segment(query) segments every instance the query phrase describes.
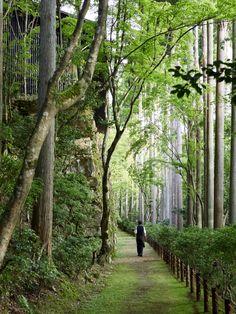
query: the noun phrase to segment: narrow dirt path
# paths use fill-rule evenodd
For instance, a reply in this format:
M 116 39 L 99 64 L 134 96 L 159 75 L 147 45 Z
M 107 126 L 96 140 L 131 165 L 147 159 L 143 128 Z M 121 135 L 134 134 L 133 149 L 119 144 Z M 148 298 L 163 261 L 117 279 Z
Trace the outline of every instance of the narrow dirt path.
M 118 252 L 114 262 L 115 266 L 113 271 L 101 293 L 92 298 L 85 308 L 77 313 L 90 314 L 100 314 L 104 313 L 109 314 L 150 314 L 154 313 L 165 314 L 169 313 L 174 314 L 192 314 L 203 313 L 198 310 L 198 305 L 190 299 L 188 289 L 174 278 L 163 261 L 158 256 L 154 250 L 147 244 L 144 250 L 144 257 L 137 257 L 135 238 L 119 231 L 118 238 Z

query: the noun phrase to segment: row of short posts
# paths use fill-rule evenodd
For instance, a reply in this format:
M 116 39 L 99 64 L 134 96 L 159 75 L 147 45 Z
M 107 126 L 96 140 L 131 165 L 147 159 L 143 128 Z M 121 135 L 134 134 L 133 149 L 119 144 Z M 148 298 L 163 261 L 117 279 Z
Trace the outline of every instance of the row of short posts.
M 206 279 L 201 279 L 199 272 L 195 272 L 192 268 L 185 264 L 177 257 L 168 250 L 159 245 L 155 242 L 148 239 L 149 244 L 153 247 L 158 254 L 170 267 L 172 272 L 181 282 L 185 282 L 186 286 L 190 288 L 190 292 L 194 294 L 194 289 L 195 291 L 196 301 L 200 301 L 201 295 L 201 285 L 203 290 L 204 312 L 209 312 L 210 308 L 209 303 L 209 290 L 208 285 Z M 218 297 L 216 288 L 211 288 L 212 310 L 212 314 L 219 314 Z M 224 301 L 225 314 L 232 314 L 232 309 L 230 300 L 226 299 Z M 195 283 L 195 289 L 193 288 Z

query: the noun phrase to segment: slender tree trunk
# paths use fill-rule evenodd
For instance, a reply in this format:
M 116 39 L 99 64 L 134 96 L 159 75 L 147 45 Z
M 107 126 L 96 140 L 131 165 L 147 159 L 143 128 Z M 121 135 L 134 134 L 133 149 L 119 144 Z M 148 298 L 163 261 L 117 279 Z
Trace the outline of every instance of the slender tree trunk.
M 94 38 L 92 42 L 88 59 L 84 68 L 83 74 L 78 82 L 70 89 L 69 94 L 64 92 L 60 97 L 56 107 L 55 104 L 55 89 L 57 86 L 59 78 L 63 74 L 75 48 L 82 31 L 84 18 L 89 6 L 90 2 L 85 0 L 80 11 L 75 31 L 71 39 L 70 44 L 64 55 L 60 64 L 48 86 L 48 90 L 44 105 L 38 119 L 34 130 L 27 146 L 22 168 L 11 197 L 0 220 L 0 268 L 1 268 L 11 237 L 20 215 L 31 187 L 39 154 L 52 122 L 59 110 L 64 110 L 79 102 L 84 97 L 93 75 L 100 46 L 104 35 L 107 12 L 108 0 L 100 0 L 99 2 L 98 21 Z
M 216 115 L 215 138 L 215 165 L 214 200 L 214 228 L 218 228 L 223 227 L 224 223 L 224 97 L 225 95 L 224 82 L 216 82 Z M 217 60 L 224 61 L 225 57 L 225 52 L 224 54 L 225 46 L 225 34 L 226 22 L 222 21 L 218 22 L 217 31 Z M 220 65 L 219 69 L 222 67 Z
M 141 188 L 139 190 L 139 221 L 140 219 L 143 223 L 144 221 L 144 198 L 145 196 Z M 144 128 L 144 115 L 142 105 L 142 94 L 139 98 L 139 118 L 142 131 Z M 142 150 L 139 155 L 139 166 L 142 167 L 143 167 L 144 161 L 144 155 L 143 150 Z
M 109 227 L 110 217 L 109 194 L 109 171 L 111 158 L 113 154 L 122 135 L 122 133 L 121 132 L 117 132 L 113 141 L 109 149 L 108 150 L 106 159 L 103 155 L 104 164 L 103 162 L 102 188 L 103 210 L 101 222 L 101 232 L 102 244 L 98 257 L 98 261 L 100 264 L 104 264 L 106 262 L 110 262 L 110 254 L 112 249 L 112 245 L 109 241 Z
M 128 218 L 129 216 L 129 192 L 130 191 L 126 190 L 125 199 L 125 217 Z
M 207 146 L 208 141 L 207 136 L 207 111 L 208 113 L 207 106 L 207 95 L 205 91 L 203 94 L 203 103 L 204 111 L 203 109 L 204 115 L 204 131 L 203 129 L 204 135 L 204 180 L 203 185 L 204 183 L 204 190 L 203 188 L 204 194 L 204 203 L 203 222 L 203 226 L 206 227 L 208 226 L 208 212 L 207 210 L 208 206 L 207 185 L 208 187 L 207 172 L 207 159 L 208 161 L 207 154 L 208 151 Z M 205 69 L 207 65 L 207 22 L 204 22 L 202 26 L 202 65 Z M 206 84 L 207 82 L 207 78 L 204 74 L 203 79 L 203 83 Z
M 152 183 L 150 188 L 151 202 L 151 220 L 152 224 L 156 224 L 157 218 L 157 186 L 153 184 Z M 150 145 L 151 143 L 150 152 L 150 158 L 153 159 L 156 157 L 156 152 L 154 135 L 152 134 L 151 133 Z M 155 120 L 155 112 L 153 112 L 152 115 L 151 121 L 152 125 L 155 125 L 156 121 Z M 154 170 L 153 168 L 154 174 L 155 177 L 157 174 L 156 167 Z
M 208 228 L 213 229 L 214 225 L 214 131 L 213 127 L 214 123 L 213 112 L 214 114 L 213 99 L 213 94 L 212 90 L 209 90 L 207 96 L 207 224 Z M 208 21 L 208 43 L 207 60 L 208 64 L 213 64 L 213 20 Z M 208 76 L 208 84 L 210 89 L 214 88 L 213 87 L 213 79 Z
M 178 213 L 177 216 L 177 228 L 178 230 L 182 230 L 183 228 L 183 215 L 181 211 L 183 210 L 183 200 L 182 181 L 182 177 L 181 175 L 177 173 L 176 176 L 176 190 L 177 188 L 176 195 L 176 205 Z M 180 157 L 182 154 L 182 127 L 180 121 L 177 121 L 177 153 Z
M 195 198 L 196 208 L 196 225 L 200 228 L 202 228 L 202 208 L 201 203 L 199 198 L 201 197 L 201 145 L 201 131 L 200 127 L 201 111 L 199 107 L 200 105 L 198 100 L 197 99 L 196 106 L 197 115 L 196 120 L 196 194 Z M 194 30 L 194 62 L 195 68 L 199 70 L 199 41 L 198 30 L 198 26 L 196 26 Z
M 192 174 L 193 168 L 192 161 L 193 155 L 194 153 L 192 148 L 193 132 L 193 128 L 192 121 L 188 120 L 188 133 L 187 142 L 188 140 L 187 149 L 187 160 L 188 158 L 187 165 L 187 205 L 186 222 L 187 226 L 192 226 L 194 223 L 194 219 L 193 210 L 194 206 L 193 201 L 193 183 Z
M 229 223 L 231 224 L 235 224 L 236 222 L 236 98 L 235 96 L 232 98 L 231 115 L 231 159 L 230 180 L 230 202 L 229 219 Z M 233 23 L 233 55 L 232 59 L 236 64 L 236 20 L 234 20 Z M 236 93 L 236 83 L 233 83 L 232 88 L 232 93 L 234 96 Z M 235 63 L 234 70 L 234 75 L 236 78 L 236 65 Z
M 0 134 L 2 129 L 3 115 L 3 0 L 0 0 Z M 0 138 L 0 160 L 1 162 L 2 148 L 2 141 Z
M 53 177 L 54 155 L 54 133 L 55 123 L 53 118 L 51 126 L 42 148 L 40 154 L 36 170 L 36 176 L 42 180 L 43 185 L 43 189 L 33 212 L 32 226 L 38 235 L 50 259 L 51 256 L 52 240 L 52 227 L 53 205 Z M 39 96 L 38 94 L 39 109 L 40 111 L 44 103 L 47 92 L 47 88 L 49 81 L 52 77 L 56 67 L 56 0 L 46 1 L 48 0 L 41 0 L 40 23 L 40 37 L 39 82 Z

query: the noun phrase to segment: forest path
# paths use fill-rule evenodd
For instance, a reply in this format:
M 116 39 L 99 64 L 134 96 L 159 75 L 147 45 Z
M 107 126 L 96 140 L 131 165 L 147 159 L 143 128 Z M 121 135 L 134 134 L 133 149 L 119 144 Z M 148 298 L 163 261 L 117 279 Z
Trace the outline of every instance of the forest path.
M 152 248 L 147 243 L 144 249 L 144 257 L 137 257 L 135 238 L 123 232 L 119 231 L 118 236 L 118 251 L 114 262 L 115 266 L 113 271 L 101 292 L 93 297 L 83 310 L 78 311 L 81 314 L 100 314 L 104 313 L 109 314 L 150 314 L 154 313 L 165 314 L 169 313 L 176 314 L 183 314 L 202 313 L 198 308 L 196 302 L 192 301 L 189 295 L 189 290 L 181 283 L 175 279 L 164 262 L 160 258 Z

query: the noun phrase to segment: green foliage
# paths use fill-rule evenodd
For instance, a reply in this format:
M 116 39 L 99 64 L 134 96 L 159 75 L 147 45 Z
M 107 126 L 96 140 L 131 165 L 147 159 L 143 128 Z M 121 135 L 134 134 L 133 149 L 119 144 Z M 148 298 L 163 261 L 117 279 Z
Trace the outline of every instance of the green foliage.
M 43 286 L 50 286 L 54 282 L 58 275 L 56 268 L 48 263 L 48 260 L 41 248 L 38 238 L 32 230 L 25 227 L 24 229 L 16 231 L 12 240 L 9 251 L 8 250 L 3 270 L 0 275 L 0 288 L 1 294 L 11 296 L 17 291 L 17 293 L 21 293 L 25 291 L 36 291 Z
M 216 287 L 223 297 L 235 300 L 236 298 L 236 262 L 236 253 L 235 249 L 236 245 L 236 226 L 227 227 L 215 230 L 192 228 L 188 228 L 182 231 L 177 231 L 174 227 L 163 226 L 159 225 L 148 225 L 146 226 L 148 237 L 159 244 L 168 249 L 181 259 L 185 263 L 200 273 L 208 282 L 212 287 Z
M 55 212 L 54 216 L 55 226 L 62 228 L 67 233 L 74 233 L 72 232 L 80 233 L 84 233 L 85 225 L 92 221 L 96 214 L 93 207 L 94 196 L 95 196 L 93 192 L 89 186 L 88 182 L 84 175 L 80 174 L 70 173 L 65 175 L 58 175 L 55 179 Z
M 91 266 L 93 261 L 93 256 L 98 250 L 100 246 L 100 240 L 95 237 L 87 238 L 82 234 L 75 235 L 70 235 L 66 237 L 57 237 L 54 241 L 54 245 L 53 256 L 55 264 L 60 271 L 66 274 L 71 277 L 76 277 L 79 272 Z
M 76 276 L 77 273 L 88 267 L 92 264 L 93 254 L 99 249 L 100 241 L 97 235 L 97 229 L 98 221 L 96 220 L 98 213 L 95 204 L 94 193 L 89 186 L 88 182 L 84 175 L 80 174 L 71 173 L 64 175 L 58 175 L 55 179 L 55 189 L 54 226 L 54 237 L 53 258 L 58 269 L 70 276 Z
M 30 308 L 27 298 L 23 295 L 21 295 L 18 297 L 19 301 L 19 302 L 25 310 L 26 310 L 27 314 L 34 314 L 34 311 Z
M 177 66 L 173 69 L 169 69 L 169 72 L 173 72 L 173 77 L 180 78 L 187 83 L 182 84 L 178 84 L 173 86 L 174 89 L 170 92 L 173 94 L 177 94 L 178 99 L 184 96 L 190 96 L 191 90 L 195 90 L 198 94 L 202 95 L 203 89 L 207 87 L 199 82 L 200 78 L 206 73 L 209 76 L 214 78 L 218 82 L 232 83 L 236 83 L 236 79 L 234 75 L 235 67 L 235 62 L 224 62 L 219 60 L 215 60 L 212 65 L 209 64 L 206 68 L 202 68 L 202 72 L 197 71 L 192 69 L 188 71 L 183 70 L 180 66 Z M 236 101 L 236 95 L 232 95 L 232 99 Z
M 127 218 L 123 218 L 118 220 L 118 224 L 119 228 L 126 232 L 128 232 L 130 234 L 134 234 L 135 226 L 136 228 L 136 223 L 134 222 L 129 221 Z

